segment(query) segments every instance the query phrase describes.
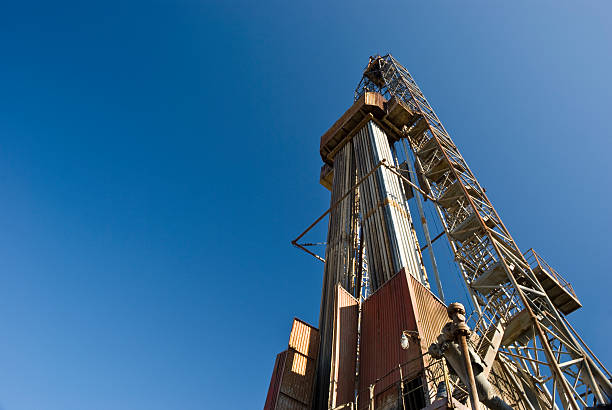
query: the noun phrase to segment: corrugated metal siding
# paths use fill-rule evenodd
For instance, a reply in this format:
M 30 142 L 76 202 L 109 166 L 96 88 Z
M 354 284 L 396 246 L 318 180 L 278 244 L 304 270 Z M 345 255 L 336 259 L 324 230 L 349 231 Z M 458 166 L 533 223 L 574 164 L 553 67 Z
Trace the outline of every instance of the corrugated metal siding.
M 310 410 L 310 407 L 286 395 L 281 393 L 278 398 L 277 405 L 277 410 Z
M 419 332 L 421 349 L 422 353 L 427 352 L 429 346 L 436 341 L 444 325 L 450 321 L 447 312 L 446 307 L 430 290 L 426 288 L 417 280 L 409 275 L 409 281 L 413 296 L 416 310 L 415 314 Z M 425 395 L 430 397 L 436 391 L 435 380 L 425 380 L 427 388 Z M 424 366 L 427 367 L 432 363 L 431 357 L 427 355 L 423 357 Z
M 276 356 L 274 367 L 266 400 L 264 407 L 264 410 L 274 410 L 275 408 L 279 390 L 279 388 L 282 378 L 287 351 L 283 351 Z
M 367 259 L 372 289 L 376 290 L 405 266 L 408 272 L 421 279 L 423 283 L 427 283 L 426 273 L 422 268 L 418 245 L 413 234 L 411 215 L 403 194 L 398 176 L 384 166 L 375 170 L 371 178 L 367 178 L 359 187 L 359 210 L 362 217 L 362 226 L 367 252 Z M 383 159 L 388 163 L 393 163 L 394 159 L 387 135 L 376 121 L 369 121 L 353 138 L 357 169 L 359 178 L 364 178 Z
M 409 277 L 410 286 L 414 297 L 416 312 L 415 312 L 421 340 L 421 345 L 423 353 L 427 350 L 428 346 L 435 341 L 440 333 L 443 326 L 450 321 L 447 314 L 446 307 L 435 295 L 419 283 L 416 279 Z M 497 362 L 494 362 L 489 378 L 494 392 L 501 397 L 514 408 L 518 409 L 522 409 L 526 408 L 520 396 L 516 393 L 517 389 L 512 380 L 501 365 Z M 424 356 L 425 365 L 429 364 L 430 360 L 429 356 Z M 429 389 L 435 389 L 435 386 L 430 384 Z
M 316 366 L 320 340 L 318 329 L 295 317 L 289 339 L 288 350 L 277 355 L 264 410 L 310 410 Z
M 279 392 L 288 396 L 295 400 L 300 402 L 305 405 L 310 405 L 316 365 L 315 359 L 310 358 L 295 351 L 290 349 L 287 353 L 281 382 Z M 277 403 L 277 409 L 282 409 Z
M 315 395 L 317 403 L 315 408 L 321 410 L 327 409 L 329 402 L 329 386 L 331 366 L 335 290 L 338 283 L 342 284 L 345 289 L 351 290 L 351 282 L 353 263 L 352 257 L 357 251 L 357 243 L 349 238 L 355 238 L 358 232 L 356 201 L 356 191 L 352 190 L 349 195 L 340 201 L 330 213 L 329 219 L 322 292 L 319 324 L 321 339 L 317 372 Z M 336 154 L 331 200 L 331 205 L 340 200 L 355 182 L 355 161 L 351 141 Z
M 376 383 L 375 394 L 381 393 L 400 380 L 398 365 L 421 356 L 421 348 L 416 344 L 412 344 L 408 350 L 402 350 L 400 346 L 400 338 L 403 330 L 418 330 L 407 275 L 402 271 L 389 280 L 364 302 L 362 306 L 360 360 L 359 391 L 359 408 L 367 408 L 368 403 L 369 385 Z M 402 368 L 404 378 L 410 378 L 422 371 L 422 360 L 416 359 Z
M 421 340 L 422 353 L 426 353 L 431 343 L 436 342 L 437 338 L 440 333 L 443 326 L 450 321 L 447 313 L 446 306 L 428 289 L 412 276 L 408 276 L 414 299 L 418 329 Z
M 289 348 L 294 350 L 308 357 L 316 359 L 318 355 L 320 340 L 319 332 L 318 329 L 295 317 L 289 339 Z
M 338 284 L 336 288 L 333 344 L 332 351 L 332 360 L 330 380 L 330 403 L 332 408 L 354 401 L 357 343 L 358 319 L 358 301 L 349 293 Z

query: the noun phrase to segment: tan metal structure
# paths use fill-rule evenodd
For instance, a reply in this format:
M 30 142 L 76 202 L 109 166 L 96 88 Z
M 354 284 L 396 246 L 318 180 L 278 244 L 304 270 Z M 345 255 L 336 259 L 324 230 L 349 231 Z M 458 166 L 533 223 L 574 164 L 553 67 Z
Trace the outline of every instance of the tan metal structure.
M 371 57 L 355 93 L 355 102 L 321 138 L 320 153 L 324 163 L 319 179 L 331 191 L 330 208 L 291 243 L 325 263 L 319 324 L 320 344 L 312 404 L 314 410 L 341 408 L 397 410 L 452 408 L 575 409 L 610 403 L 612 395 L 611 375 L 564 317 L 582 306 L 573 289 L 534 249 L 522 253 L 456 146 L 410 74 L 391 55 Z M 432 245 L 439 238 L 446 235 L 475 310 L 465 323 L 464 311 L 454 304 L 449 312 L 459 332 L 452 336 L 466 362 L 465 366 L 454 356 L 440 355 L 445 338 L 439 339 L 439 350 L 428 351 L 426 344 L 446 331 L 444 297 Z M 312 228 L 329 215 L 325 257 L 316 254 L 309 246 L 317 244 L 299 242 Z M 444 231 L 431 238 L 420 195 L 433 206 Z M 420 247 L 407 201 L 415 197 L 426 245 Z M 427 248 L 437 289 L 437 296 L 431 291 L 422 253 Z M 410 349 L 399 352 L 402 333 L 414 336 Z M 403 149 L 406 162 L 400 163 L 396 150 Z M 349 401 L 354 384 L 354 401 Z
M 365 92 L 377 91 L 388 99 L 401 102 L 410 116 L 401 129 L 415 157 L 416 170 L 425 190 L 433 199 L 469 291 L 479 311 L 475 322 L 473 338 L 481 355 L 510 364 L 537 390 L 537 399 L 530 404 L 535 408 L 576 408 L 609 402 L 612 395 L 612 385 L 609 380 L 610 375 L 562 316 L 580 306 L 573 292 L 558 279 L 555 272 L 534 253 L 536 262 L 530 264 L 515 242 L 464 159 L 409 72 L 390 55 L 371 57 L 356 92 L 356 99 Z

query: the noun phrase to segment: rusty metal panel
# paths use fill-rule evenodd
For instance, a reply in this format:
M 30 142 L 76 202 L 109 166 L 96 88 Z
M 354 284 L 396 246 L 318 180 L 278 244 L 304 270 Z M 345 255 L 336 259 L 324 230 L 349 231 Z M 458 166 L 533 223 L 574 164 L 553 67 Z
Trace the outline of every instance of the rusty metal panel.
M 337 284 L 336 291 L 334 309 L 334 328 L 332 352 L 332 359 L 330 379 L 330 396 L 329 401 L 331 409 L 346 403 L 353 402 L 355 393 L 355 381 L 357 346 L 357 341 L 359 306 L 359 302 L 348 292 L 341 286 Z
M 320 184 L 324 186 L 326 188 L 331 191 L 332 190 L 333 178 L 334 172 L 333 167 L 326 163 L 324 163 L 320 171 Z
M 384 108 L 384 105 L 387 101 L 383 96 L 382 94 L 375 92 L 366 92 L 364 93 L 365 99 L 364 104 Z
M 294 318 L 289 340 L 289 348 L 294 350 L 310 358 L 317 359 L 319 347 L 320 342 L 320 338 L 318 329 L 297 318 Z
M 277 356 L 264 410 L 309 410 L 311 404 L 316 365 L 319 350 L 320 338 L 318 329 L 297 318 L 294 318 L 288 344 L 288 349 Z
M 286 395 L 281 393 L 278 398 L 276 410 L 310 410 L 309 406 L 298 401 Z
M 284 368 L 280 385 L 279 392 L 309 407 L 311 401 L 316 365 L 316 360 L 293 350 L 289 349 L 286 356 Z M 282 409 L 277 403 L 277 409 Z
M 450 321 L 447 312 L 446 307 L 434 294 L 417 280 L 410 276 L 408 277 L 409 283 L 414 300 L 415 310 L 415 314 L 420 340 L 421 352 L 425 354 L 432 343 L 436 342 L 437 338 L 440 333 L 443 326 Z M 427 371 L 423 383 L 426 388 L 425 395 L 430 397 L 436 390 L 436 383 L 440 380 L 435 380 L 437 375 Z M 423 361 L 425 367 L 429 366 L 433 361 L 429 355 L 424 355 Z
M 335 152 L 343 146 L 345 142 L 351 138 L 356 128 L 372 114 L 374 117 L 381 118 L 384 116 L 385 112 L 384 104 L 386 100 L 381 94 L 372 92 L 366 92 L 339 118 L 321 138 L 320 147 L 320 153 L 323 161 L 331 165 L 333 164 L 333 159 Z
M 407 351 L 400 348 L 400 338 L 403 330 L 417 331 L 417 325 L 408 277 L 403 270 L 381 287 L 362 304 L 359 382 L 359 408 L 367 408 L 370 385 L 375 384 L 375 395 L 398 383 L 400 379 L 398 368 L 402 363 L 403 377 L 410 379 L 422 371 L 423 365 L 421 354 L 422 350 L 418 343 L 412 343 Z
M 282 375 L 284 371 L 284 367 L 287 351 L 283 351 L 276 356 L 274 367 L 266 400 L 264 407 L 264 410 L 273 410 L 276 408 L 276 404 L 280 385 L 282 379 Z
M 443 327 L 449 320 L 446 307 L 433 293 L 412 276 L 408 276 L 411 292 L 414 296 L 415 312 L 419 334 L 421 341 L 422 354 L 426 352 L 431 343 L 435 342 Z

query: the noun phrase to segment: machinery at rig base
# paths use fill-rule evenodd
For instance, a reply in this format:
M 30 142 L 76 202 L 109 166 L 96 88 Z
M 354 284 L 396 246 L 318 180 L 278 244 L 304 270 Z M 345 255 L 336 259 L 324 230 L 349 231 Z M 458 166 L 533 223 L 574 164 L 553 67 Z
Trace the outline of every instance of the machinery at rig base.
M 564 317 L 582 306 L 573 289 L 536 251 L 521 252 L 461 154 L 408 71 L 390 55 L 371 57 L 355 93 L 355 102 L 321 138 L 320 152 L 323 163 L 319 182 L 331 191 L 330 208 L 291 243 L 325 263 L 319 324 L 319 330 L 296 319 L 287 350 L 278 355 L 264 409 L 287 409 L 322 410 L 341 409 L 396 410 L 458 408 L 523 409 L 575 409 L 611 405 L 612 395 L 611 375 Z M 445 235 L 474 309 L 468 318 L 461 304 L 447 306 L 432 244 Z M 326 216 L 330 217 L 324 258 L 314 253 L 301 239 Z M 425 218 L 423 200 L 435 210 L 436 222 Z M 408 203 L 418 206 L 420 224 L 415 226 Z M 432 238 L 428 226 L 441 225 L 442 232 Z M 434 274 L 436 294 L 430 289 L 429 269 Z

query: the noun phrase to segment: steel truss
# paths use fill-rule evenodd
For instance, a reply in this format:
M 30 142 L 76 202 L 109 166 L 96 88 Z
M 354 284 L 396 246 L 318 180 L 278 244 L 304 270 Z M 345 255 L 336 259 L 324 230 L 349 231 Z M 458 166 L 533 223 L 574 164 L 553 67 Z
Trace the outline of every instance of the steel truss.
M 612 395 L 612 385 L 609 380 L 610 375 L 566 321 L 562 314 L 553 303 L 457 148 L 409 72 L 390 55 L 372 57 L 356 90 L 356 99 L 365 91 L 378 91 L 387 98 L 401 101 L 414 114 L 402 131 L 414 154 L 416 169 L 422 188 L 432 197 L 468 289 L 477 309 L 473 324 L 474 334 L 471 341 L 485 360 L 491 362 L 496 358 L 509 368 L 516 369 L 516 373 L 536 394 L 529 406 L 535 408 L 579 408 L 579 404 L 585 406 L 610 402 Z

